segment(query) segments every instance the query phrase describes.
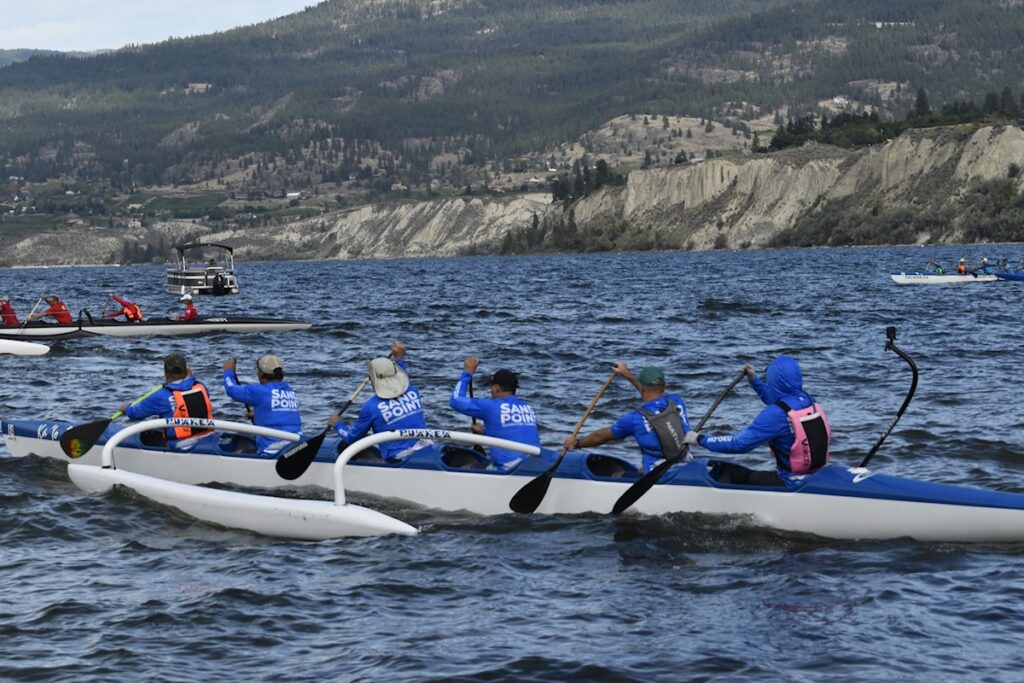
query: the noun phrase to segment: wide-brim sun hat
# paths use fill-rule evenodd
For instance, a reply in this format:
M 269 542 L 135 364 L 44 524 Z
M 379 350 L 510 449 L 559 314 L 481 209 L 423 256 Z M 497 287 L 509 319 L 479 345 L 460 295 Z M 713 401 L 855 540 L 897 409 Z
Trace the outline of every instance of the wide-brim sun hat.
M 367 372 L 376 395 L 383 399 L 392 399 L 402 395 L 407 391 L 409 384 L 408 374 L 392 359 L 379 357 L 367 362 Z

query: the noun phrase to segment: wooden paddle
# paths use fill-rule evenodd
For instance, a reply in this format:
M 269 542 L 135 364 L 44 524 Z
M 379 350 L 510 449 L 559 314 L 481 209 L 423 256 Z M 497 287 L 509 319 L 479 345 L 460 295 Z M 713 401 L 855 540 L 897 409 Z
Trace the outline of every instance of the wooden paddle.
M 649 490 L 661 477 L 668 469 L 687 456 L 689 449 L 688 443 L 677 456 L 665 459 L 641 478 L 622 494 L 615 504 L 612 510 L 612 514 L 620 514 L 631 506 Z M 693 431 L 698 432 L 730 391 L 746 376 L 742 371 L 717 397 L 713 404 L 703 416 Z
M 332 427 L 328 426 L 321 433 L 307 441 L 294 446 L 280 455 L 275 464 L 275 468 L 279 476 L 286 480 L 293 480 L 299 478 L 313 462 L 327 434 L 331 431 Z M 350 396 L 346 402 L 336 413 L 340 416 L 348 409 L 370 381 L 371 377 L 367 376 Z M 387 358 L 392 358 L 390 353 Z
M 74 459 L 80 457 L 90 450 L 103 434 L 112 421 L 122 416 L 124 414 L 119 410 L 113 414 L 110 418 L 74 426 L 65 431 L 61 436 L 59 440 L 62 451 L 70 458 Z M 163 385 L 159 385 L 133 401 L 132 405 L 137 404 L 163 388 Z
M 523 514 L 529 514 L 535 511 L 543 500 L 549 487 L 553 475 L 561 463 L 568 450 L 568 446 L 563 446 L 561 453 L 553 465 L 546 471 L 523 486 L 511 499 L 509 505 L 512 511 Z M 575 439 L 598 401 L 614 380 L 617 374 L 613 372 L 605 382 L 578 422 L 570 437 Z

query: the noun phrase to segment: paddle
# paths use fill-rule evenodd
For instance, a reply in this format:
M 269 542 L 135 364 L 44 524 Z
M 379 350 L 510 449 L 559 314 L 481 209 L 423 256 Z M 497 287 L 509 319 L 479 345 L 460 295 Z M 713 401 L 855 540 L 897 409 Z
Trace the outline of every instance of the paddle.
M 512 511 L 523 514 L 529 514 L 535 511 L 543 500 L 549 487 L 553 475 L 564 458 L 569 449 L 567 445 L 562 448 L 560 455 L 554 464 L 543 473 L 524 485 L 511 499 L 509 505 Z M 570 438 L 575 438 L 578 434 L 598 401 L 617 376 L 614 371 L 605 382 L 576 425 Z
M 321 433 L 307 441 L 299 444 L 284 452 L 279 456 L 275 464 L 275 468 L 279 476 L 286 480 L 293 480 L 299 478 L 311 465 L 327 434 L 331 431 L 332 427 L 328 426 Z M 369 375 L 360 384 L 337 413 L 340 417 L 348 409 L 370 381 Z
M 612 510 L 612 514 L 621 514 L 643 496 L 661 477 L 668 469 L 687 456 L 689 449 L 688 443 L 677 456 L 665 459 L 637 481 L 619 497 Z M 698 432 L 730 391 L 746 376 L 742 371 L 717 397 L 715 401 L 702 417 L 694 430 Z
M 32 318 L 32 317 L 40 303 L 42 302 L 46 295 L 43 295 L 38 298 L 27 317 L 24 320 L 19 330 L 19 334 L 24 330 L 27 324 Z
M 868 463 L 887 437 L 909 405 L 914 395 L 918 382 L 918 368 L 912 358 L 894 344 L 896 337 L 896 327 L 890 326 L 886 328 L 887 340 L 885 350 L 892 350 L 910 365 L 912 372 L 912 382 L 908 393 L 897 413 L 879 439 L 870 450 L 859 466 L 866 469 Z
M 82 456 L 92 448 L 112 421 L 122 416 L 124 414 L 119 410 L 113 414 L 110 418 L 74 426 L 65 431 L 59 439 L 61 449 L 68 457 L 74 459 Z M 163 388 L 163 384 L 154 388 L 133 401 L 132 405 L 137 404 Z
M 468 385 L 468 398 L 474 399 L 473 378 L 471 374 Z M 474 444 L 473 450 L 482 455 L 486 455 L 486 450 L 481 444 Z M 476 434 L 475 428 L 477 421 L 476 417 L 472 415 L 471 422 L 471 432 Z

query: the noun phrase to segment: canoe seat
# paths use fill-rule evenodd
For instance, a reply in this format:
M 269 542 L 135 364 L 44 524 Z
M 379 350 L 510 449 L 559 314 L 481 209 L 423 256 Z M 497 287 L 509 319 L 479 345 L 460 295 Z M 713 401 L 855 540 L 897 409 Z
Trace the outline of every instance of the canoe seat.
M 490 462 L 489 458 L 483 453 L 469 448 L 447 445 L 442 450 L 442 461 L 448 467 L 458 469 L 485 469 L 489 466 Z
M 617 458 L 607 456 L 590 454 L 587 458 L 586 464 L 589 470 L 596 476 L 608 478 L 623 478 L 630 475 L 637 476 L 637 469 L 629 463 Z
M 251 437 L 238 434 L 223 434 L 220 438 L 219 448 L 224 453 L 230 453 L 247 454 L 256 453 L 258 449 L 255 440 Z

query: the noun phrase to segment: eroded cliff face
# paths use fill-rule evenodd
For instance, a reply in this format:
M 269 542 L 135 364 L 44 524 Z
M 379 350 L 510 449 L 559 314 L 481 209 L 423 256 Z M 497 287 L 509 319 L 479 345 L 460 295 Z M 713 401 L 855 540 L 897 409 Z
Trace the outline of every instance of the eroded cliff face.
M 5 247 L 1 257 L 7 265 L 117 263 L 143 250 L 155 259 L 170 255 L 173 244 L 200 239 L 233 244 L 237 259 L 370 258 L 441 256 L 498 252 L 507 234 L 527 230 L 536 220 L 543 226 L 574 224 L 585 248 L 588 235 L 604 235 L 603 248 L 747 248 L 763 246 L 809 217 L 826 226 L 834 214 L 856 221 L 857 214 L 900 209 L 939 211 L 949 222 L 920 239 L 956 241 L 963 237 L 956 224 L 958 202 L 976 182 L 1011 178 L 1018 191 L 1024 188 L 1024 173 L 1013 174 L 1010 167 L 1024 168 L 1024 131 L 1016 127 L 956 127 L 912 130 L 894 140 L 865 149 L 848 150 L 812 145 L 771 155 L 758 155 L 631 172 L 624 187 L 607 187 L 571 205 L 553 204 L 547 192 L 501 198 L 463 197 L 431 201 L 369 205 L 280 226 L 238 229 L 218 229 L 183 221 L 161 223 L 139 230 L 77 230 L 40 234 Z M 535 248 L 558 248 L 549 241 Z
M 956 203 L 973 182 L 1009 178 L 1011 165 L 1024 168 L 1024 130 L 1014 127 L 953 128 L 911 130 L 897 139 L 865 149 L 851 151 L 812 145 L 771 155 L 716 160 L 668 168 L 631 172 L 618 217 L 634 231 L 650 230 L 660 236 L 659 244 L 694 249 L 758 247 L 809 216 L 841 210 L 847 212 L 859 205 L 865 211 L 902 208 L 950 209 L 950 216 L 956 217 Z M 599 194 L 583 199 L 575 209 L 576 224 L 585 230 L 593 225 L 587 219 L 608 214 L 591 209 L 591 204 L 601 205 L 607 200 Z M 942 235 L 926 235 L 930 239 L 956 241 L 960 235 L 953 221 Z M 1024 173 L 1014 179 L 1018 189 L 1024 188 Z

